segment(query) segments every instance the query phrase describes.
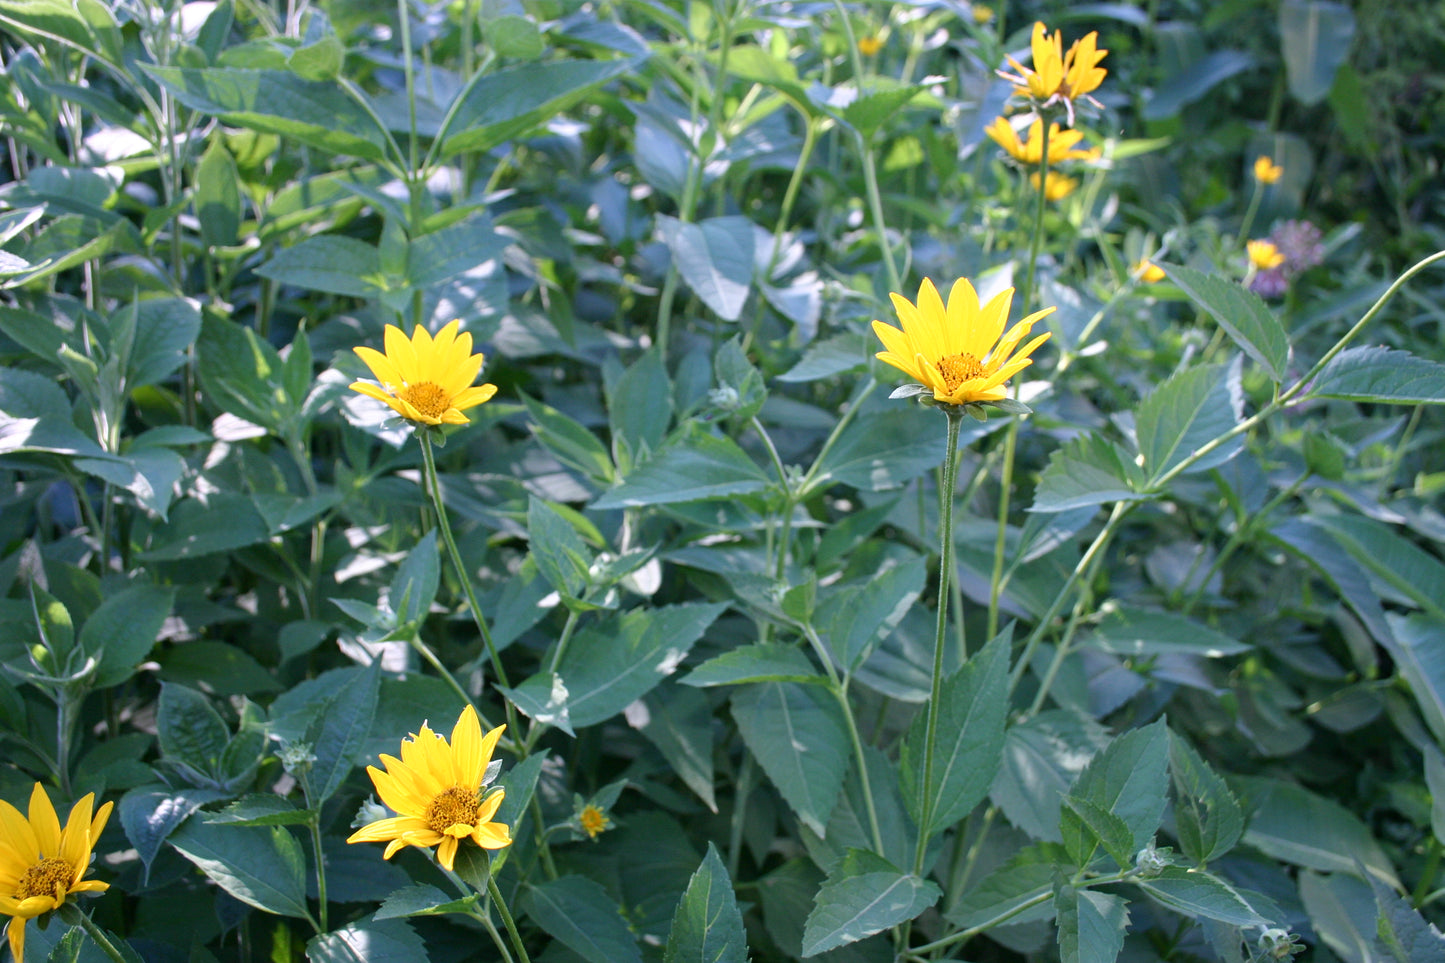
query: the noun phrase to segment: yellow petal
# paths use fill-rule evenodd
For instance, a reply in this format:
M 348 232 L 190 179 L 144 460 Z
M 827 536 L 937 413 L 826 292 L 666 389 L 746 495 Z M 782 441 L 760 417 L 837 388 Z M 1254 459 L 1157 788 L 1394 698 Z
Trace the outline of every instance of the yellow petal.
M 469 704 L 462 711 L 451 733 L 451 774 L 455 785 L 466 787 L 480 787 L 482 771 L 486 764 L 482 759 L 482 735 L 479 721 L 475 708 Z
M 497 393 L 497 386 L 489 383 L 478 386 L 470 387 L 460 392 L 453 400 L 452 406 L 459 410 L 465 410 L 483 403 L 491 399 Z
M 964 349 L 982 362 L 997 342 L 1009 315 L 1014 289 L 1010 287 L 999 292 L 980 309 L 978 322 L 975 327 L 975 337 L 971 339 Z
M 384 332 L 384 343 L 386 355 L 403 381 L 409 384 L 417 381 L 417 356 L 411 341 L 395 325 L 386 325 Z
M 405 415 L 407 411 L 400 400 L 380 387 L 369 382 L 357 381 L 349 385 L 349 389 L 383 402 L 398 413 Z
M 414 816 L 397 816 L 375 821 L 360 828 L 347 838 L 347 843 L 368 842 L 378 842 L 401 838 L 407 834 L 425 830 L 428 828 L 423 820 Z
M 512 843 L 509 827 L 501 823 L 490 822 L 479 825 L 472 835 L 472 839 L 480 846 L 485 849 L 501 849 Z
M 505 796 L 505 791 L 500 789 L 488 794 L 479 805 L 476 820 L 478 825 L 489 822 L 498 810 Z
M 483 355 L 472 355 L 450 370 L 443 376 L 443 380 L 438 382 L 449 396 L 455 396 L 468 387 L 472 386 L 479 374 L 483 363 Z
M 94 793 L 88 793 L 74 804 L 68 816 L 61 838 L 59 855 L 66 861 L 81 870 L 76 877 L 83 875 L 84 869 L 88 863 L 92 845 L 90 831 L 93 812 Z
M 24 963 L 25 929 L 26 922 L 24 918 L 17 916 L 10 921 L 7 927 L 7 935 L 10 950 L 15 963 Z
M 386 356 L 372 348 L 364 346 L 353 347 L 354 353 L 368 366 L 378 381 L 393 388 L 398 388 L 402 386 L 403 380 L 395 365 Z
M 41 784 L 36 782 L 29 803 L 29 822 L 35 833 L 41 854 L 46 857 L 55 857 L 60 855 L 61 833 L 60 824 L 52 803 Z
M 437 853 L 438 862 L 449 871 L 453 870 L 454 861 L 458 846 L 458 840 L 451 836 L 446 836 L 440 842 Z

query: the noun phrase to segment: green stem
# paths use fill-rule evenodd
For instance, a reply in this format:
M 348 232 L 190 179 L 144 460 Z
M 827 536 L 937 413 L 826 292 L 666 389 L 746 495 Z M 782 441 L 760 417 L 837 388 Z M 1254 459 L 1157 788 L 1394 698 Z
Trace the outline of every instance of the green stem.
M 1242 248 L 1249 237 L 1249 233 L 1261 202 L 1264 191 L 1264 185 L 1257 180 L 1245 214 L 1242 220 L 1236 244 Z
M 324 862 L 324 854 L 319 822 L 320 818 L 319 811 L 313 808 L 307 821 L 313 845 L 316 865 L 316 873 L 320 928 L 318 932 L 324 933 L 329 931 L 328 920 L 328 908 L 327 881 Z M 309 785 L 307 793 L 309 805 Z
M 1050 131 L 1053 125 L 1046 116 L 1041 124 L 1041 156 L 1039 168 L 1039 182 L 1033 235 L 1031 240 L 1024 287 L 1022 288 L 1021 311 L 1026 314 L 1033 300 L 1036 266 L 1043 233 L 1043 224 L 1047 195 L 1047 177 L 1049 170 Z
M 779 216 L 775 226 L 773 237 L 773 252 L 770 258 L 767 274 L 769 279 L 781 253 L 781 242 L 787 228 L 791 213 L 817 139 L 817 129 L 812 120 L 804 114 L 804 141 L 781 203 Z
M 505 901 L 492 876 L 488 875 L 488 891 L 499 912 L 513 946 L 521 963 L 530 963 L 530 958 Z
M 569 609 L 567 619 L 557 645 L 550 660 L 548 670 L 549 674 L 555 673 L 559 665 L 579 619 L 576 611 Z
M 111 940 L 104 930 L 100 927 L 84 912 L 75 906 L 72 912 L 61 912 L 64 923 L 80 926 L 101 951 L 116 963 L 128 963 L 122 952 Z M 63 904 L 61 910 L 71 908 L 73 904 Z
M 784 578 L 788 556 L 793 513 L 796 505 L 795 494 L 790 485 L 785 467 L 769 434 L 757 417 L 752 416 L 750 423 L 765 445 L 784 492 L 784 502 L 780 533 L 776 547 L 775 570 L 775 578 L 780 581 Z
M 952 566 L 954 533 L 952 525 L 953 491 L 957 481 L 958 463 L 958 443 L 963 411 L 951 406 L 944 409 L 948 419 L 946 451 L 944 465 L 944 488 L 941 501 L 939 584 L 930 696 L 926 710 L 924 760 L 919 791 L 922 809 L 913 869 L 915 874 L 922 874 L 933 813 L 932 788 L 934 775 L 933 768 L 943 670 L 943 657 Z

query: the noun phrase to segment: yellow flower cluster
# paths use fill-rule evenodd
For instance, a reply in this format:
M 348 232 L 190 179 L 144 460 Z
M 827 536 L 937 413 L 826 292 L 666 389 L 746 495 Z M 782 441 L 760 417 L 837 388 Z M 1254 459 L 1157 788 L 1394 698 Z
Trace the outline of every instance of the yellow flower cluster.
M 1000 71 L 1000 75 L 1014 84 L 1016 94 L 1029 100 L 1035 111 L 1042 111 L 1056 105 L 1063 105 L 1071 127 L 1074 119 L 1074 102 L 1081 98 L 1095 103 L 1088 95 L 1100 86 L 1108 71 L 1098 65 L 1109 51 L 1097 49 L 1097 32 L 1091 32 L 1064 51 L 1061 30 L 1049 35 L 1043 22 L 1035 22 L 1031 38 L 1032 68 L 1024 67 L 1011 57 L 1007 60 L 1016 73 L 1012 74 Z

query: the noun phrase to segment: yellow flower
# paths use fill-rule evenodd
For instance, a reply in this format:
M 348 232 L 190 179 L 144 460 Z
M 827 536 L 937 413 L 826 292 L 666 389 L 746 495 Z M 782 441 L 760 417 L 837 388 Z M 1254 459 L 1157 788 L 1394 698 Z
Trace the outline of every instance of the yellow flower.
M 1025 141 L 1021 141 L 1012 125 L 1006 117 L 999 116 L 985 131 L 991 139 L 995 140 L 1007 153 L 1020 162 L 1036 165 L 1042 163 L 1043 153 L 1042 120 L 1035 119 L 1030 126 Z M 1098 156 L 1097 150 L 1077 150 L 1073 147 L 1084 137 L 1083 132 L 1076 130 L 1062 130 L 1058 124 L 1052 123 L 1049 130 L 1049 162 L 1050 166 L 1069 160 L 1091 160 Z
M 1147 259 L 1141 259 L 1131 268 L 1131 273 L 1144 283 L 1153 284 L 1165 279 L 1166 275 L 1164 270 Z
M 1047 174 L 1045 194 L 1047 201 L 1058 201 L 1068 196 L 1076 190 L 1079 185 L 1079 180 L 1051 170 Z M 1030 175 L 1030 184 L 1037 190 L 1039 186 L 1039 173 L 1035 172 Z
M 1286 258 L 1284 254 L 1278 250 L 1274 244 L 1266 240 L 1250 240 L 1246 245 L 1250 263 L 1256 268 L 1262 270 L 1268 270 L 1279 266 L 1285 262 Z
M 0 799 L 0 912 L 12 918 L 7 929 L 10 950 L 16 963 L 23 963 L 26 921 L 60 907 L 70 894 L 105 891 L 109 884 L 96 880 L 82 880 L 90 865 L 93 848 L 108 820 L 113 804 L 106 801 L 93 816 L 94 793 L 87 794 L 72 806 L 63 831 L 49 797 L 37 782 L 30 798 L 28 819 L 9 803 Z
M 1284 170 L 1282 166 L 1274 164 L 1270 156 L 1260 156 L 1255 162 L 1253 170 L 1255 178 L 1261 183 L 1267 185 L 1274 184 L 1282 177 Z
M 955 281 L 946 306 L 931 281 L 925 278 L 919 289 L 917 306 L 896 293 L 890 295 L 902 325 L 902 331 L 875 319 L 872 328 L 887 350 L 875 356 L 932 389 L 936 402 L 959 405 L 982 401 L 998 401 L 1006 397 L 1005 381 L 1032 362 L 1028 356 L 1051 335 L 1045 332 L 1018 349 L 1019 342 L 1028 335 L 1034 323 L 1054 310 L 1053 306 L 1027 316 L 1003 334 L 1015 289 L 1007 288 L 981 307 L 975 288 L 965 278 Z
M 492 754 L 505 726 L 497 727 L 483 736 L 476 710 L 470 705 L 463 710 L 448 740 L 423 724 L 419 733 L 401 742 L 401 760 L 385 754 L 379 756 L 387 771 L 368 766 L 369 774 L 382 801 L 399 815 L 370 823 L 351 835 L 347 842 L 389 842 L 383 856 L 388 859 L 405 846 L 438 847 L 437 862 L 451 871 L 461 839 L 469 838 L 484 849 L 502 849 L 513 842 L 507 825 L 490 821 L 504 798 L 504 790 L 484 791 Z
M 1031 39 L 1032 69 L 1024 67 L 1011 57 L 1007 60 L 1017 73 L 1011 74 L 1000 71 L 1001 77 L 1015 84 L 1015 93 L 1031 100 L 1037 109 L 1060 103 L 1064 104 L 1071 126 L 1073 122 L 1073 102 L 1081 97 L 1093 101 L 1087 95 L 1100 86 L 1108 71 L 1097 66 L 1109 51 L 1097 49 L 1097 32 L 1091 32 L 1064 52 L 1061 30 L 1049 36 L 1043 22 L 1035 22 Z
M 859 38 L 857 42 L 857 46 L 860 53 L 865 56 L 870 57 L 874 56 L 879 53 L 883 46 L 883 41 L 877 36 L 870 35 Z
M 408 340 L 400 328 L 390 325 L 385 328 L 385 354 L 364 346 L 354 348 L 355 353 L 366 363 L 381 385 L 363 381 L 352 382 L 350 388 L 385 403 L 406 419 L 431 425 L 445 424 L 466 424 L 468 420 L 462 411 L 488 401 L 496 392 L 496 385 L 473 386 L 484 360 L 483 354 L 471 354 L 472 338 L 470 333 L 458 333 L 460 321 L 454 320 L 445 326 L 434 338 L 419 324 Z
M 588 803 L 582 809 L 578 815 L 580 825 L 590 838 L 594 839 L 608 828 L 610 824 L 610 819 L 604 811 L 594 804 Z
M 973 19 L 976 24 L 985 25 L 991 22 L 994 18 L 994 10 L 990 7 L 978 4 L 974 4 L 971 11 Z

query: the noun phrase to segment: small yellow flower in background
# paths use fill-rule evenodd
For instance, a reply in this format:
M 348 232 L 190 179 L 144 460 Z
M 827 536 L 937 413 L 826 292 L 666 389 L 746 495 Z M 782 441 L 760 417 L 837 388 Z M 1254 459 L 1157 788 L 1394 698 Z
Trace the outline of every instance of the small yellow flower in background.
M 877 55 L 883 46 L 883 41 L 875 35 L 868 35 L 860 38 L 857 42 L 857 46 L 860 53 L 865 56 L 870 57 Z
M 1024 67 L 1011 57 L 1006 59 L 1017 73 L 998 72 L 1002 77 L 1015 85 L 1015 93 L 1032 101 L 1036 110 L 1059 104 L 1064 105 L 1071 126 L 1074 118 L 1073 103 L 1080 98 L 1093 101 L 1087 94 L 1098 88 L 1107 74 L 1107 70 L 1097 66 L 1109 51 L 1097 49 L 1097 32 L 1091 32 L 1064 52 L 1061 30 L 1049 36 L 1043 22 L 1035 22 L 1031 40 L 1032 68 Z
M 1265 185 L 1273 184 L 1280 180 L 1284 172 L 1283 166 L 1274 164 L 1270 156 L 1260 156 L 1255 162 L 1253 170 L 1256 180 Z
M 1147 259 L 1141 259 L 1131 268 L 1131 274 L 1135 276 L 1143 283 L 1153 284 L 1165 279 L 1166 275 L 1162 268 Z
M 1035 165 L 1040 164 L 1043 158 L 1043 125 L 1041 120 L 1035 119 L 1028 129 L 1026 140 L 1021 141 L 1012 125 L 1006 117 L 1000 116 L 985 130 L 986 134 L 1002 147 L 1010 156 L 1023 163 Z M 1083 132 L 1076 130 L 1062 130 L 1058 124 L 1050 124 L 1049 137 L 1049 161 L 1050 167 L 1067 160 L 1092 160 L 1100 154 L 1096 149 L 1078 150 L 1073 148 L 1084 136 Z
M 979 4 L 974 4 L 971 9 L 972 17 L 976 24 L 985 25 L 993 21 L 995 15 L 993 9 L 990 7 Z
M 1047 201 L 1057 201 L 1063 199 L 1073 193 L 1079 185 L 1079 180 L 1051 170 L 1047 174 L 1046 186 L 1044 191 Z M 1039 187 L 1039 173 L 1035 172 L 1030 175 L 1030 183 L 1036 191 Z
M 62 831 L 55 809 L 43 787 L 36 782 L 29 802 L 28 818 L 7 802 L 0 800 L 0 913 L 13 917 L 7 927 L 9 946 L 16 963 L 24 963 L 25 923 L 64 904 L 68 895 L 90 892 L 99 893 L 109 888 L 106 882 L 82 879 L 90 866 L 93 848 L 106 824 L 113 804 L 107 801 L 93 815 L 94 793 L 87 794 L 74 804 Z
M 1019 342 L 1030 333 L 1033 323 L 1055 310 L 1052 306 L 1028 316 L 1003 333 L 1015 289 L 1007 288 L 981 307 L 976 291 L 966 278 L 955 281 L 946 306 L 930 280 L 922 280 L 916 306 L 897 292 L 890 295 L 902 326 L 902 331 L 875 319 L 872 328 L 887 350 L 875 356 L 931 389 L 936 402 L 955 405 L 1006 398 L 1005 381 L 1031 363 L 1030 354 L 1051 335 L 1045 332 L 1018 349 Z
M 349 388 L 385 403 L 405 419 L 430 425 L 447 424 L 465 424 L 469 421 L 462 411 L 488 401 L 496 392 L 496 385 L 473 386 L 483 364 L 484 355 L 471 353 L 472 337 L 470 333 L 458 333 L 460 322 L 454 319 L 433 337 L 419 324 L 409 340 L 397 326 L 387 325 L 385 329 L 385 354 L 364 346 L 353 349 L 368 366 L 381 385 L 363 381 L 352 382 Z
M 384 754 L 379 757 L 387 771 L 368 765 L 368 772 L 382 802 L 399 815 L 374 821 L 351 835 L 346 842 L 388 842 L 382 857 L 387 859 L 405 846 L 438 847 L 437 862 L 451 871 L 461 839 L 470 838 L 483 849 L 501 849 L 512 843 L 508 825 L 491 821 L 503 801 L 504 790 L 485 791 L 492 754 L 505 726 L 498 727 L 483 735 L 475 709 L 469 705 L 463 710 L 448 740 L 423 724 L 419 733 L 400 743 L 401 759 Z
M 1272 243 L 1266 240 L 1250 240 L 1246 244 L 1249 260 L 1252 266 L 1261 270 L 1268 270 L 1282 265 L 1287 257 Z
M 607 814 L 600 808 L 591 802 L 582 807 L 577 817 L 581 827 L 592 840 L 609 828 L 611 821 Z

